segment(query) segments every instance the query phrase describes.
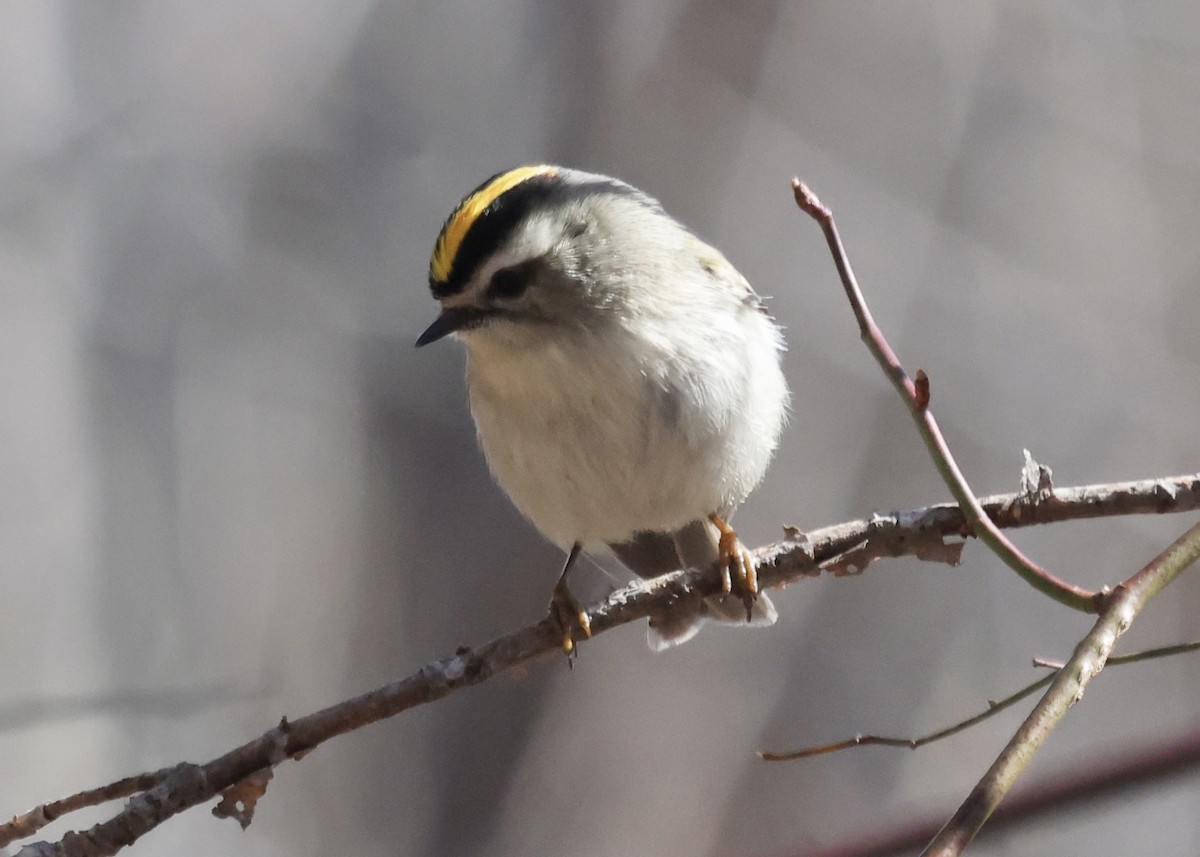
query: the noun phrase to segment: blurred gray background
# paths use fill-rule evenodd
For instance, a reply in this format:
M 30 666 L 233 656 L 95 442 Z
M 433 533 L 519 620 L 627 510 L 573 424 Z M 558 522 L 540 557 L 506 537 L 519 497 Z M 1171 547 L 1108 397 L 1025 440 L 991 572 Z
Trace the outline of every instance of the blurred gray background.
M 466 409 L 459 347 L 412 348 L 435 309 L 424 280 L 433 237 L 459 196 L 497 169 L 544 159 L 612 173 L 643 187 L 732 258 L 787 325 L 795 414 L 773 470 L 737 519 L 749 544 L 777 539 L 782 523 L 808 528 L 946 498 L 902 406 L 862 346 L 817 227 L 793 208 L 787 179 L 801 174 L 834 209 L 874 311 L 908 366 L 931 373 L 935 411 L 979 493 L 1016 490 L 1025 446 L 1066 485 L 1200 470 L 1200 10 L 1194 3 L 1018 2 L 352 2 L 27 2 L 0 5 L 0 814 L 182 759 L 205 761 L 273 725 L 405 674 L 462 643 L 478 643 L 541 616 L 561 559 L 515 512 L 487 475 Z M 677 651 L 652 657 L 637 626 L 587 643 L 573 672 L 556 658 L 339 740 L 280 770 L 247 833 L 196 809 L 144 838 L 134 853 L 169 855 L 792 855 L 956 806 L 1003 745 L 1025 708 L 920 753 L 874 748 L 802 763 L 765 765 L 752 754 L 873 731 L 911 735 L 941 726 L 1034 679 L 1031 656 L 1064 658 L 1091 621 L 1053 605 L 973 545 L 960 569 L 883 561 L 858 578 L 805 581 L 776 596 L 782 619 L 771 632 L 712 629 Z M 1106 672 L 1033 763 L 1028 781 L 1200 725 L 1200 662 L 1193 656 Z M 1195 854 L 1200 848 L 1200 778 L 1185 778 L 980 842 L 978 855 Z M 1068 525 L 1019 535 L 1018 542 L 1062 575 L 1091 587 L 1125 577 L 1194 520 L 1180 517 Z M 1126 650 L 1200 637 L 1200 574 L 1191 574 L 1149 610 L 1121 645 Z M 611 581 L 589 565 L 578 585 L 599 594 Z

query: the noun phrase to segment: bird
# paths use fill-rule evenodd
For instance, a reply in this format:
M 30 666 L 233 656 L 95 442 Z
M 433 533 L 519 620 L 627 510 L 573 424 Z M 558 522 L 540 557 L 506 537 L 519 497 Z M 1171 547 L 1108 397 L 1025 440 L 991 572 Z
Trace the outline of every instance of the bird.
M 415 342 L 419 348 L 452 335 L 465 345 L 467 393 L 478 439 L 493 476 L 520 512 L 567 556 L 553 591 L 551 607 L 563 630 L 563 647 L 570 655 L 576 635 L 591 636 L 590 617 L 568 587 L 568 574 L 582 553 L 609 550 L 638 577 L 654 578 L 681 568 L 721 565 L 722 593 L 680 602 L 649 617 L 649 647 L 658 652 L 689 640 L 705 621 L 755 625 L 774 625 L 778 613 L 758 583 L 753 559 L 728 520 L 765 475 L 789 415 L 790 396 L 781 363 L 785 345 L 781 329 L 747 281 L 721 253 L 667 213 L 658 200 L 614 177 L 551 164 L 531 164 L 498 172 L 466 195 L 448 216 L 437 235 L 429 266 L 429 288 L 441 311 Z

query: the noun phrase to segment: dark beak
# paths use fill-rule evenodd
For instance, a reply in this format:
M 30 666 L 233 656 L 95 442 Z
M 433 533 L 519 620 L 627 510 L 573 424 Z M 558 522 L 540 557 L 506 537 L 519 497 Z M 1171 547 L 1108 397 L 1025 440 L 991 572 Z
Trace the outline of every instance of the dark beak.
M 487 309 L 475 307 L 448 307 L 443 309 L 441 313 L 416 340 L 415 347 L 421 347 L 439 340 L 453 332 L 477 326 L 483 322 L 493 311 Z

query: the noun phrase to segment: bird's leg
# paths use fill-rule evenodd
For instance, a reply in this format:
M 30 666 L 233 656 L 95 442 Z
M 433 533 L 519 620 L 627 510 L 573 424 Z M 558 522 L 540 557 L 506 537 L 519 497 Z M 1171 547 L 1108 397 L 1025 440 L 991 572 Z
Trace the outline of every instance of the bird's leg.
M 575 650 L 574 631 L 577 627 L 586 639 L 591 637 L 590 619 L 583 606 L 569 589 L 567 582 L 568 574 L 581 553 L 582 547 L 577 541 L 572 547 L 553 591 L 550 607 L 552 613 L 562 629 L 562 648 L 569 657 Z
M 723 587 L 725 592 L 739 595 L 746 609 L 747 622 L 751 621 L 753 606 L 759 592 L 757 573 L 752 557 L 733 529 L 717 513 L 708 515 L 710 521 L 717 529 L 719 533 L 718 547 Z

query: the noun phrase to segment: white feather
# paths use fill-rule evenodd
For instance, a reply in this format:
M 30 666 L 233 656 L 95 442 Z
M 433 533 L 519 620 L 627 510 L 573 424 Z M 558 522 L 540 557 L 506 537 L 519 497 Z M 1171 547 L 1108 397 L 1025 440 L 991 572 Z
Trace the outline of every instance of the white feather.
M 467 376 L 471 409 L 490 469 L 516 506 L 547 538 L 565 550 L 577 542 L 589 547 L 626 542 L 645 531 L 671 533 L 715 513 L 726 518 L 760 482 L 777 445 L 790 399 L 780 365 L 783 337 L 744 279 L 723 256 L 664 213 L 654 202 L 627 190 L 581 194 L 531 214 L 478 267 L 463 290 L 442 300 L 447 309 L 482 307 L 493 313 L 488 322 L 459 332 L 468 352 Z M 651 648 L 665 648 L 687 640 L 705 619 L 740 622 L 739 610 L 714 602 L 650 629 Z M 504 305 L 488 289 L 496 271 L 533 259 L 549 273 Z M 756 602 L 751 624 L 771 624 L 776 612 L 764 594 Z M 608 178 L 566 171 L 568 180 L 603 189 Z

